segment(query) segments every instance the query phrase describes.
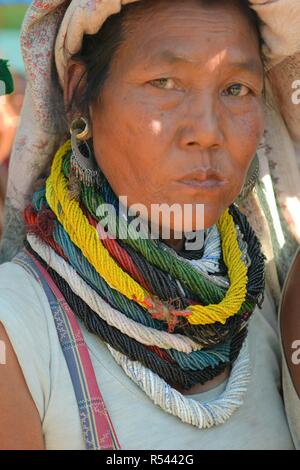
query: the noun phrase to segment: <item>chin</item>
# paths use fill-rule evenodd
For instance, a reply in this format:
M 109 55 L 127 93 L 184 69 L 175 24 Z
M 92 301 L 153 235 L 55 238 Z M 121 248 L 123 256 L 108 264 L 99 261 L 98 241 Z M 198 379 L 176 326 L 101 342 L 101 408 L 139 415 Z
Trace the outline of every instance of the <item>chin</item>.
M 211 227 L 217 223 L 222 215 L 226 209 L 231 204 L 225 205 L 222 204 L 222 206 L 216 207 L 210 207 L 205 206 L 204 213 L 204 228 L 207 229 Z
M 169 229 L 171 231 L 180 238 L 180 236 L 183 232 L 186 233 L 199 231 L 210 228 L 217 223 L 220 217 L 228 206 L 212 205 L 205 204 L 197 209 L 197 212 L 194 205 L 193 209 L 191 214 L 189 211 L 183 211 L 183 216 L 184 217 L 180 216 L 173 218 L 172 223 L 166 223 L 167 219 L 159 225 L 168 233 Z
M 204 204 L 203 215 L 201 223 L 201 228 L 199 225 L 199 217 L 197 221 L 196 221 L 194 217 L 190 220 L 189 225 L 191 230 L 196 231 L 194 230 L 207 229 L 218 223 L 221 216 L 230 204 L 226 205 L 225 204 L 217 205 Z

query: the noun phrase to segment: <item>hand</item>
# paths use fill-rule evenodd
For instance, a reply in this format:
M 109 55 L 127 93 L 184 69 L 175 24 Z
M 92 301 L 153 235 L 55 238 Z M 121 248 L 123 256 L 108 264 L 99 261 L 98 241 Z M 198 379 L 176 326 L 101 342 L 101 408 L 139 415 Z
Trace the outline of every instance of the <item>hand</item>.
M 266 64 L 268 69 L 277 64 L 289 56 L 291 56 L 300 51 L 300 0 L 249 0 L 249 5 L 258 15 L 261 21 L 261 32 L 264 42 L 263 50 L 266 60 Z

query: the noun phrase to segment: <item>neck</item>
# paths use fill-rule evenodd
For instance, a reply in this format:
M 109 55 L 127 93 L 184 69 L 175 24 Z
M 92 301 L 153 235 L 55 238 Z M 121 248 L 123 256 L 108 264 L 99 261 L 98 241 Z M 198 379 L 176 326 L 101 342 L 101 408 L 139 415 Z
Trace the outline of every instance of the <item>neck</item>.
M 167 245 L 173 249 L 174 251 L 179 252 L 183 250 L 185 245 L 185 238 L 183 234 L 183 233 L 178 234 L 178 233 L 171 229 L 169 231 L 169 237 L 167 238 L 163 237 L 163 229 L 161 225 L 157 230 L 157 226 L 152 223 L 152 226 L 150 221 L 148 221 L 148 226 L 150 233 L 153 229 L 155 234 L 159 233 L 158 234 L 159 238 Z
M 173 251 L 179 252 L 183 250 L 184 248 L 184 237 L 183 237 L 180 239 L 175 239 L 173 236 L 169 238 L 170 239 L 164 241 L 165 243 L 173 249 L 175 250 Z
M 176 386 L 172 386 L 183 395 L 192 395 L 200 393 L 203 393 L 212 389 L 216 387 L 225 381 L 229 376 L 231 367 L 228 364 L 223 372 L 222 372 L 211 380 L 208 381 L 203 384 L 196 384 L 189 389 L 185 390 L 180 387 L 175 385 Z

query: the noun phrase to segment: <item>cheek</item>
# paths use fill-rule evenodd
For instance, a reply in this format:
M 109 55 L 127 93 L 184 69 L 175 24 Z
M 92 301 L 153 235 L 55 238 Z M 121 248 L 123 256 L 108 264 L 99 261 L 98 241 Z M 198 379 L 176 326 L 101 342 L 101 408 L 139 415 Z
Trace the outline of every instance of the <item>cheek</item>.
M 265 126 L 265 118 L 264 109 L 262 105 L 258 103 L 249 112 L 245 112 L 235 115 L 226 129 L 228 150 L 231 157 L 228 162 L 227 173 L 229 183 L 225 197 L 226 206 L 232 203 L 241 191 L 247 177 L 247 173 L 258 146 L 262 138 Z
M 234 157 L 233 162 L 235 169 L 243 172 L 247 171 L 253 157 L 262 138 L 265 126 L 265 119 L 263 109 L 259 107 L 251 112 L 240 116 L 234 120 L 231 129 L 231 137 L 230 139 L 231 153 Z
M 162 162 L 172 139 L 171 134 L 171 127 L 164 119 L 160 111 L 137 97 L 133 98 L 128 94 L 122 99 L 119 95 L 117 100 L 112 97 L 104 98 L 100 106 L 93 111 L 93 137 L 95 153 L 98 164 L 117 193 L 130 186 L 136 189 L 138 185 L 143 188 L 144 192 L 159 191 L 162 182 L 167 176 L 162 167 Z M 106 101 L 110 106 L 105 106 Z
M 158 171 L 152 158 L 154 145 L 151 130 L 147 123 L 145 114 L 129 104 L 125 100 L 118 103 L 111 101 L 108 110 L 104 105 L 100 111 L 93 112 L 93 145 L 97 162 L 110 184 L 116 195 L 122 195 L 127 196 L 129 205 L 139 202 L 146 202 L 150 197 L 154 182 L 152 182 L 151 175 L 157 175 Z M 137 120 L 137 111 L 139 118 Z

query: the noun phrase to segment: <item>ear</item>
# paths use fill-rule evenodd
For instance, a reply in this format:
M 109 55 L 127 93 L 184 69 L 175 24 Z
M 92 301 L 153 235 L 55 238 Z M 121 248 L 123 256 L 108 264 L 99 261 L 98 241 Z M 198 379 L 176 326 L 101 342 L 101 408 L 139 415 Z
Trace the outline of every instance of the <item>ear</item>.
M 64 89 L 63 87 L 64 105 L 66 110 L 68 109 L 73 97 L 75 90 L 79 96 L 83 93 L 86 85 L 85 66 L 84 64 L 77 62 L 73 60 L 69 60 L 68 64 L 65 71 L 64 78 Z M 70 113 L 74 113 L 74 107 L 70 108 Z

